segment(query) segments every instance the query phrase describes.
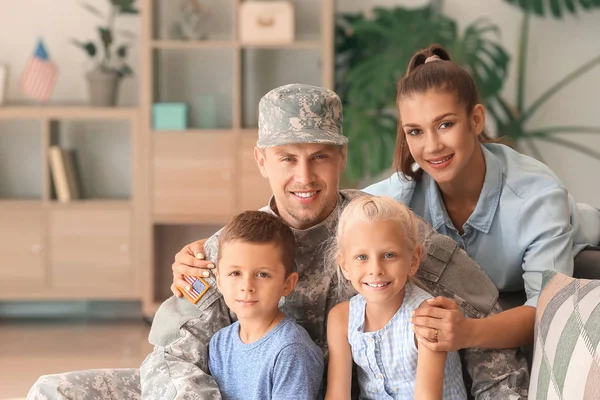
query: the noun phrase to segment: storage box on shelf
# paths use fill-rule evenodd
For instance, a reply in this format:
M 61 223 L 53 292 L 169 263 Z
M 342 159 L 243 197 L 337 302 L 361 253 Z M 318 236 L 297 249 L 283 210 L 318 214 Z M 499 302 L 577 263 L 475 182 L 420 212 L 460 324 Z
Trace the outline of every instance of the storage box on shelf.
M 178 20 L 179 3 L 171 0 L 143 0 L 142 59 L 142 131 L 150 134 L 142 166 L 149 171 L 147 204 L 150 227 L 141 238 L 140 264 L 153 266 L 144 279 L 144 313 L 150 318 L 160 303 L 170 295 L 171 267 L 175 253 L 190 241 L 209 236 L 239 211 L 263 207 L 271 196 L 268 182 L 262 177 L 254 161 L 253 148 L 257 139 L 257 120 L 258 100 L 269 90 L 287 83 L 306 83 L 333 88 L 333 0 L 318 0 L 294 1 L 294 41 L 287 43 L 261 43 L 254 40 L 248 43 L 241 41 L 239 18 L 243 0 L 211 0 L 203 2 L 210 14 L 208 37 L 204 40 L 180 40 L 171 33 Z M 159 102 L 185 102 L 189 108 L 188 130 L 158 131 L 152 128 L 152 105 Z

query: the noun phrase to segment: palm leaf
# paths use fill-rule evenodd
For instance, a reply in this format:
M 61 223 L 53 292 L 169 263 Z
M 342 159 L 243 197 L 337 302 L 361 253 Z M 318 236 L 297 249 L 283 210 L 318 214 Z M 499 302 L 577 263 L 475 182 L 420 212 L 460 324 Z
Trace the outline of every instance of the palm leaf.
M 434 20 L 430 8 L 425 8 L 409 10 L 402 8 L 398 8 L 390 10 L 378 8 L 374 12 L 375 18 L 371 20 L 361 20 L 353 25 L 355 35 L 361 38 L 359 45 L 370 50 L 361 53 L 361 59 L 356 59 L 346 78 L 351 84 L 348 89 L 348 102 L 372 109 L 380 109 L 394 104 L 396 82 L 404 73 L 407 64 L 414 51 L 436 42 L 444 44 L 456 37 L 456 25 L 442 19 L 438 21 Z
M 559 126 L 555 127 L 543 128 L 531 131 L 527 133 L 527 136 L 533 137 L 542 136 L 546 136 L 556 134 L 572 133 L 595 134 L 600 134 L 600 127 L 576 126 Z
M 344 110 L 344 131 L 349 140 L 348 160 L 345 177 L 353 181 L 357 181 L 366 176 L 373 176 L 386 169 L 392 164 L 393 150 L 396 133 L 396 119 L 382 114 L 375 115 L 358 108 L 349 107 Z
M 523 122 L 526 122 L 535 112 L 540 107 L 554 95 L 570 83 L 600 64 L 600 56 L 597 56 L 592 59 L 567 75 L 562 79 L 547 90 L 526 110 L 522 114 L 521 118 Z
M 451 49 L 455 62 L 462 65 L 471 73 L 478 87 L 482 99 L 486 99 L 500 91 L 506 78 L 510 58 L 505 50 L 495 42 L 488 38 L 488 33 L 498 33 L 498 27 L 490 23 L 483 19 L 480 19 L 469 25 L 465 31 L 463 37 L 456 40 Z
M 567 13 L 572 14 L 576 14 L 580 11 L 589 11 L 595 9 L 600 8 L 600 0 L 504 0 L 508 3 L 520 7 L 523 11 L 530 12 L 540 16 L 545 16 L 549 9 L 552 16 L 556 18 L 562 18 Z
M 552 143 L 557 144 L 563 147 L 569 148 L 571 149 L 587 155 L 600 161 L 600 152 L 592 149 L 588 146 L 583 145 L 576 143 L 560 138 L 552 136 L 541 136 L 536 139 Z
M 543 163 L 546 163 L 539 149 L 532 139 L 527 138 L 523 139 L 522 139 L 528 146 L 536 159 L 537 159 Z

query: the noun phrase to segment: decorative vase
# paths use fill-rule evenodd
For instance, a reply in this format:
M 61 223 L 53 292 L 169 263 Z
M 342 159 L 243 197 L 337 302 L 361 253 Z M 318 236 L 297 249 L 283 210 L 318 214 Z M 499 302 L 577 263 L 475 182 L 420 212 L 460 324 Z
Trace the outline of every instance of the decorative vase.
M 117 101 L 118 89 L 120 78 L 119 74 L 116 72 L 103 70 L 103 69 L 99 67 L 86 74 L 86 76 L 88 83 L 90 98 L 90 104 L 93 106 L 101 106 L 105 107 L 110 106 L 115 106 Z

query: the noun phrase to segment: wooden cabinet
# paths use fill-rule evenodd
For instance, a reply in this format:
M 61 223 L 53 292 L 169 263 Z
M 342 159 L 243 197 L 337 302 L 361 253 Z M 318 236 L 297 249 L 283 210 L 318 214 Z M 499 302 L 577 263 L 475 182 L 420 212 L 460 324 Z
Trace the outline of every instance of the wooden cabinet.
M 115 297 L 130 297 L 135 294 L 135 284 L 132 266 L 131 247 L 131 216 L 129 210 L 89 210 L 57 209 L 50 212 L 49 224 L 50 276 L 51 286 L 58 290 L 66 290 L 74 295 L 91 298 L 96 297 L 110 298 Z
M 5 167 L 0 174 L 0 300 L 79 300 L 140 299 L 142 295 L 135 254 L 144 216 L 139 205 L 142 191 L 146 189 L 141 168 L 137 166 L 140 156 L 138 126 L 139 114 L 136 108 L 112 108 L 73 106 L 46 106 L 42 107 L 9 106 L 0 108 L 0 163 Z M 48 155 L 51 146 L 58 146 L 77 155 L 76 170 L 81 195 L 63 203 L 57 197 Z
M 4 287 L 0 292 L 38 289 L 44 289 L 46 282 L 46 266 L 44 260 L 46 250 L 44 244 L 44 236 L 43 211 L 38 208 L 30 209 L 0 209 L 0 288 Z
M 262 176 L 254 157 L 254 150 L 257 140 L 257 131 L 244 131 L 238 151 L 238 157 L 240 161 L 238 187 L 237 185 L 238 201 L 238 211 L 258 209 L 264 207 L 270 199 L 271 191 L 268 180 Z
M 155 133 L 154 139 L 153 179 L 154 215 L 158 221 L 201 222 L 222 222 L 235 212 L 235 198 L 234 175 L 236 168 L 235 135 L 226 131 L 206 131 L 199 133 L 174 134 L 170 133 Z

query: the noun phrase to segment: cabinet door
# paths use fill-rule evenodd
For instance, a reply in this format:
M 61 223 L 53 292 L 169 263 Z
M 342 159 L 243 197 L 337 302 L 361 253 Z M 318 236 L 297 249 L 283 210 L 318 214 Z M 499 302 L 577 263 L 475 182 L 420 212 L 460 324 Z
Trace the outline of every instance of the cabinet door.
M 227 221 L 235 211 L 234 181 L 236 146 L 234 133 L 209 131 L 200 133 L 170 134 L 155 134 L 154 146 L 153 177 L 154 214 L 156 219 L 163 222 L 192 222 L 196 221 L 221 223 Z
M 12 289 L 36 290 L 45 286 L 46 271 L 44 259 L 43 236 L 43 211 L 39 209 L 18 210 L 14 209 L 0 210 L 0 287 L 6 287 Z
M 238 205 L 239 211 L 258 209 L 266 206 L 272 194 L 268 180 L 262 176 L 254 158 L 254 149 L 257 139 L 257 132 L 250 133 L 245 131 L 242 136 L 241 145 L 238 152 L 240 163 L 238 194 L 239 201 Z
M 129 210 L 58 210 L 51 210 L 50 217 L 51 285 L 52 289 L 81 298 L 93 298 L 134 297 L 134 280 L 130 252 L 130 223 L 131 216 Z

